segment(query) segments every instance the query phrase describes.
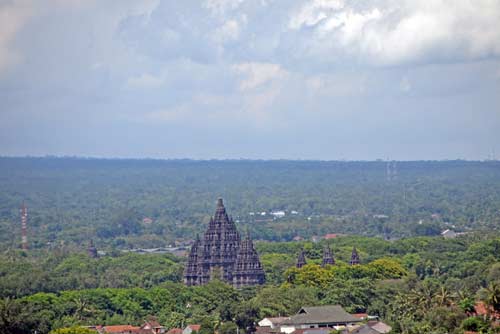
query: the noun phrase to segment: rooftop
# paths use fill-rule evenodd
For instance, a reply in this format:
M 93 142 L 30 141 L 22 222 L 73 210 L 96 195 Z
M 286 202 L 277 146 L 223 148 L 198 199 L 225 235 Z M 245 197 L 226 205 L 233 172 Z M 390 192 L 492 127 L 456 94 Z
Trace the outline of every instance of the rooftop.
M 300 324 L 324 324 L 345 323 L 360 322 L 361 320 L 355 317 L 348 313 L 339 305 L 326 305 L 328 306 L 306 307 L 302 307 L 297 314 L 293 316 L 288 320 L 283 322 L 283 324 L 297 325 Z
M 170 329 L 167 333 L 168 334 L 182 334 L 183 330 L 180 328 L 174 328 Z
M 187 326 L 189 328 L 193 330 L 194 331 L 199 331 L 201 327 L 201 325 L 197 324 L 191 324 Z
M 268 317 L 265 319 L 267 319 L 273 323 L 274 324 L 278 324 L 284 322 L 284 321 L 289 319 L 289 317 Z
M 104 326 L 103 329 L 105 333 L 118 333 L 135 331 L 141 328 L 139 327 L 138 327 L 130 325 L 113 325 L 111 326 Z

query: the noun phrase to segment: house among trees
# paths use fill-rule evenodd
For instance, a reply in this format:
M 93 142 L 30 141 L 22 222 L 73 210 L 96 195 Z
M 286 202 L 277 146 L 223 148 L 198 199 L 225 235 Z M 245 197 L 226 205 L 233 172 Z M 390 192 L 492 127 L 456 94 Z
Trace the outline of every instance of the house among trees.
M 145 320 L 143 326 L 123 325 L 97 326 L 93 326 L 88 327 L 86 328 L 94 330 L 101 334 L 162 334 L 166 333 L 166 328 L 159 323 L 153 316 L 147 320 Z
M 374 320 L 376 321 L 369 321 L 365 324 L 360 326 L 356 326 L 353 330 L 348 333 L 350 334 L 384 334 L 389 333 L 392 329 L 392 327 L 380 321 Z
M 150 333 L 157 334 L 162 334 L 166 332 L 166 328 L 159 323 L 155 318 L 151 318 L 151 319 L 146 320 L 142 326 L 141 325 L 141 330 L 146 331 L 150 331 Z
M 190 324 L 186 326 L 186 327 L 182 332 L 182 334 L 187 334 L 198 333 L 200 331 L 201 325 L 199 324 Z
M 183 329 L 179 328 L 172 328 L 166 333 L 169 334 L 181 334 L 183 333 Z
M 285 321 L 289 320 L 291 318 L 287 317 L 268 317 L 270 318 L 265 318 L 258 322 L 258 325 L 261 327 L 268 327 L 272 329 L 279 328 L 280 325 Z
M 441 232 L 441 236 L 443 236 L 445 238 L 450 239 L 455 238 L 457 237 L 457 233 L 452 230 L 448 229 L 444 230 L 446 231 Z
M 280 332 L 289 334 L 299 329 L 324 328 L 334 328 L 334 327 L 351 325 L 360 322 L 361 320 L 348 313 L 339 305 L 326 305 L 328 306 L 307 307 L 303 307 L 294 315 L 280 324 Z

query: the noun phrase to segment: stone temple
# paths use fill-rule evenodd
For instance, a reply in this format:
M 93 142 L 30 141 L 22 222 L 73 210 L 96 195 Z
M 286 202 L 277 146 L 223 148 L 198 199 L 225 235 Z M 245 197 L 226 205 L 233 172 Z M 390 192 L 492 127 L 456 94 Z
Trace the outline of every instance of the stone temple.
M 205 284 L 214 279 L 219 279 L 237 288 L 248 286 L 263 284 L 265 281 L 265 274 L 258 255 L 255 249 L 252 241 L 248 234 L 244 240 L 242 240 L 238 231 L 232 218 L 227 215 L 222 199 L 218 199 L 215 215 L 210 220 L 209 225 L 202 239 L 197 236 L 190 252 L 187 264 L 184 271 L 184 283 L 188 286 Z

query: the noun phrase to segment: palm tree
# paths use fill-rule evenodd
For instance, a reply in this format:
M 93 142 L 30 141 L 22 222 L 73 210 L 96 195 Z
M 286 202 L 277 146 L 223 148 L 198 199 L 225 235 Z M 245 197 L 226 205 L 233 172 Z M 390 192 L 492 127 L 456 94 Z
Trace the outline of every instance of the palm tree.
M 439 289 L 435 294 L 433 300 L 434 298 L 434 301 L 437 306 L 448 306 L 452 305 L 454 301 L 454 297 L 452 293 L 446 289 L 445 285 L 441 285 Z
M 0 333 L 9 333 L 14 334 L 19 333 L 23 333 L 27 332 L 30 325 L 29 310 L 22 307 L 22 305 L 15 300 L 7 297 L 8 298 L 0 299 Z

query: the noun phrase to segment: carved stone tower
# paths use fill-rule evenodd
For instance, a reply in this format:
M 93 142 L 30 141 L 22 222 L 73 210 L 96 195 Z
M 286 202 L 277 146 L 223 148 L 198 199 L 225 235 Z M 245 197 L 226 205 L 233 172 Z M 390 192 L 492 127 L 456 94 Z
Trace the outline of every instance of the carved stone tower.
M 259 285 L 265 283 L 265 274 L 252 241 L 247 231 L 247 237 L 241 242 L 236 261 L 233 273 L 233 287 L 239 288 L 245 286 Z
M 360 260 L 359 255 L 355 247 L 354 246 L 352 252 L 351 256 L 350 265 L 356 265 L 360 264 Z
M 296 267 L 299 268 L 300 268 L 307 264 L 305 256 L 303 250 L 301 249 L 298 255 L 297 261 L 296 263 Z
M 210 220 L 209 225 L 201 241 L 197 238 L 191 249 L 188 261 L 184 271 L 184 283 L 189 286 L 205 284 L 214 279 L 219 279 L 235 286 L 262 284 L 265 280 L 259 258 L 253 247 L 252 241 L 248 239 L 242 242 L 233 219 L 227 215 L 222 199 L 218 199 L 215 214 Z M 240 266 L 237 271 L 238 275 L 236 280 L 233 280 L 236 262 L 240 258 Z M 262 270 L 262 277 L 259 275 Z
M 187 264 L 184 271 L 184 283 L 189 286 L 200 284 L 198 282 L 198 256 L 200 252 L 200 240 L 197 234 L 196 239 L 191 248 Z
M 94 244 L 92 239 L 91 238 L 88 244 L 87 253 L 89 257 L 94 258 L 98 258 L 98 253 L 96 248 Z
M 323 250 L 323 254 L 322 265 L 320 266 L 324 267 L 327 265 L 333 265 L 335 264 L 335 260 L 332 254 L 330 247 L 327 245 Z

